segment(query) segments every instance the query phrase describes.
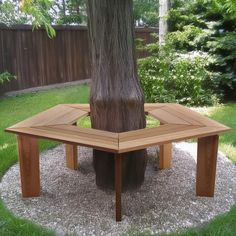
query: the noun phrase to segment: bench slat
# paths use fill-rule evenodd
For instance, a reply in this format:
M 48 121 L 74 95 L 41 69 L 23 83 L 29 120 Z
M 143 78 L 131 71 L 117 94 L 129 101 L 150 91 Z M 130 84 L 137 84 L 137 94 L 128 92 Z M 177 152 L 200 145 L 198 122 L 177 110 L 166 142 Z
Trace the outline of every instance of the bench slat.
M 197 121 L 202 125 L 207 126 L 223 127 L 227 127 L 225 125 L 221 124 L 218 122 L 208 118 L 202 115 L 197 112 L 194 111 L 179 104 L 168 104 L 167 106 L 171 109 L 177 111 L 185 116 L 186 115 Z
M 168 104 L 168 105 L 163 108 L 164 110 L 173 115 L 177 118 L 179 118 L 184 120 L 190 124 L 191 125 L 197 125 L 202 126 L 202 123 L 195 117 L 193 117 L 189 116 L 189 111 L 190 109 L 185 110 L 181 112 L 179 111 L 181 110 L 174 106 L 172 106 Z
M 192 126 L 192 129 L 188 126 L 190 129 L 174 132 L 167 132 L 166 134 L 162 134 L 152 135 L 148 137 L 142 137 L 144 138 L 134 136 L 128 140 L 126 141 L 121 141 L 120 139 L 119 146 L 119 153 L 122 153 L 146 148 L 151 146 L 158 145 L 166 143 L 174 142 L 188 139 L 192 138 L 196 138 L 209 136 L 218 134 L 224 132 L 228 132 L 226 131 L 230 130 L 223 127 L 219 128 L 220 127 L 203 127 L 195 126 L 197 127 Z
M 144 107 L 145 112 L 148 112 L 155 109 L 163 107 L 165 104 L 163 103 L 146 103 L 145 102 Z
M 145 103 L 144 106 L 145 112 L 148 112 L 154 109 L 160 108 L 164 106 L 166 104 L 162 103 Z M 90 112 L 90 105 L 88 104 L 63 104 L 65 105 L 73 108 L 80 109 L 85 111 Z
M 68 124 L 72 124 L 78 120 L 78 118 L 88 114 L 87 112 L 75 109 L 62 105 L 58 105 L 38 114 L 21 122 L 17 123 L 17 124 L 10 127 L 10 128 L 31 127 L 44 126 L 51 125 Z
M 76 108 L 74 109 L 78 109 L 88 112 L 90 112 L 90 105 L 88 104 L 63 104 L 69 107 Z
M 136 139 L 145 138 L 160 135 L 169 134 L 167 133 L 172 133 L 183 130 L 192 129 L 193 126 L 186 125 L 170 124 L 166 124 L 153 128 L 145 129 L 141 129 L 127 132 L 119 133 L 119 138 L 120 142 L 128 141 Z
M 38 127 L 41 129 L 48 130 L 49 132 L 51 131 L 58 132 L 58 135 L 70 134 L 76 137 L 79 136 L 87 137 L 93 139 L 98 139 L 102 142 L 112 142 L 116 143 L 117 142 L 116 139 L 118 138 L 118 134 L 116 133 L 109 132 L 100 130 L 85 128 L 81 128 L 76 126 L 62 125 L 56 125 L 58 126 L 54 126 Z
M 166 124 L 170 123 L 173 124 L 181 124 L 190 125 L 190 123 L 186 121 L 185 120 L 178 117 L 177 117 L 169 112 L 170 111 L 165 110 L 162 108 L 158 109 L 157 109 L 149 111 L 149 114 L 160 121 L 161 123 Z
M 22 128 L 10 129 L 7 131 L 22 134 L 26 134 L 37 137 L 42 138 L 50 139 L 62 142 L 80 145 L 91 147 L 93 147 L 99 150 L 115 152 L 117 152 L 118 148 L 118 134 L 114 134 L 114 135 L 113 139 L 110 134 L 106 135 L 107 132 L 103 131 L 92 130 L 94 133 L 93 135 L 89 129 L 88 129 L 90 133 L 83 132 L 77 131 L 76 134 L 69 129 L 73 128 L 77 128 L 73 126 L 68 126 L 68 129 L 64 129 L 66 128 L 62 126 L 45 126 L 43 127 L 26 127 Z M 102 135 L 98 135 L 102 133 Z

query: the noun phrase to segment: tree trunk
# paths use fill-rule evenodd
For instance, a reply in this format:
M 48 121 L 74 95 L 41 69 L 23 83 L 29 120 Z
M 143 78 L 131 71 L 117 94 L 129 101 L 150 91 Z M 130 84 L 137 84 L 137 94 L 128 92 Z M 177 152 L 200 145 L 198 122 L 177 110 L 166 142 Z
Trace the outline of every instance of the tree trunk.
M 159 45 L 164 45 L 165 43 L 165 37 L 168 31 L 168 25 L 167 21 L 168 11 L 169 5 L 168 0 L 160 0 L 159 3 Z
M 92 128 L 116 132 L 120 132 L 144 128 L 146 124 L 144 110 L 144 98 L 137 76 L 137 70 L 135 53 L 134 38 L 133 5 L 131 0 L 88 0 L 88 23 L 91 42 L 92 64 L 91 70 L 92 74 L 92 80 L 90 98 L 91 116 Z M 123 190 L 132 189 L 136 188 L 143 183 L 146 164 L 146 150 L 127 153 L 122 160 L 122 168 Z M 94 150 L 94 156 L 93 161 L 96 174 L 96 183 L 98 187 L 108 189 L 106 188 L 114 189 L 114 155 L 110 153 Z

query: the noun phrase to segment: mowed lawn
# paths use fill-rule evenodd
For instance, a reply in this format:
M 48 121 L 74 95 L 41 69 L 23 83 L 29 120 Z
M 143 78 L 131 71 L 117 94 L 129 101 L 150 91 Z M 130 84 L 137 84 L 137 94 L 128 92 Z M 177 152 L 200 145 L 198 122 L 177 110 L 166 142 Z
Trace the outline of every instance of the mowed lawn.
M 210 108 L 208 114 L 209 117 L 222 123 L 232 128 L 232 131 L 230 132 L 220 136 L 220 150 L 223 151 L 236 165 L 236 102 L 232 102 L 216 107 Z
M 88 86 L 76 86 L 71 88 L 55 89 L 50 91 L 27 94 L 14 97 L 1 97 L 0 100 L 0 177 L 2 177 L 6 170 L 17 161 L 17 151 L 15 135 L 9 134 L 4 132 L 4 129 L 9 126 L 60 103 L 88 103 L 89 91 Z M 54 233 L 41 227 L 22 219 L 17 218 L 6 209 L 2 201 L 0 201 L 0 235 L 9 236 L 17 235 L 21 236 L 36 235 L 54 235 Z M 189 230 L 172 234 L 170 235 L 210 235 L 219 236 L 236 235 L 236 206 L 231 209 L 229 213 L 218 217 L 209 223 L 201 227 L 189 229 Z M 223 106 L 216 107 L 209 109 L 208 116 L 225 124 L 236 130 L 236 103 L 229 103 Z M 226 155 L 236 163 L 236 132 L 234 131 L 222 136 L 220 142 L 221 142 L 220 149 L 226 153 Z M 40 151 L 54 147 L 58 144 L 57 143 L 50 141 L 40 141 Z M 130 234 L 141 235 L 150 235 L 147 233 L 130 232 Z M 88 125 L 86 120 L 79 125 Z M 149 122 L 151 127 L 153 122 L 151 119 Z

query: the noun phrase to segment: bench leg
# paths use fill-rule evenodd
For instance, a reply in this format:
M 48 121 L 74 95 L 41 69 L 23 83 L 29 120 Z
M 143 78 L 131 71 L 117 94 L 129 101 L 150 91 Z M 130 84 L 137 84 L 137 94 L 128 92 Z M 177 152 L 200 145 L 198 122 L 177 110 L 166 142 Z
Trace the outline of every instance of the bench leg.
M 213 197 L 214 195 L 215 182 L 216 168 L 217 161 L 218 143 L 218 139 L 219 139 L 218 135 L 214 135 L 216 136 L 211 136 L 198 139 L 197 167 L 196 186 L 196 195 L 198 196 Z
M 66 166 L 70 169 L 74 170 L 78 169 L 77 154 L 77 145 L 67 144 L 65 144 L 66 156 Z
M 164 144 L 159 146 L 160 150 L 159 155 L 159 165 L 160 169 L 164 169 L 171 168 L 172 158 L 172 143 L 167 143 L 169 144 Z
M 118 222 L 122 220 L 122 216 L 121 211 L 122 207 L 121 205 L 121 201 L 122 183 L 122 154 L 115 154 L 115 186 L 116 204 L 116 221 Z
M 22 191 L 22 196 L 25 197 L 36 197 L 40 195 L 40 182 L 39 161 L 39 152 L 37 139 L 26 135 L 19 135 L 17 136 L 18 148 L 18 154 L 20 166 L 21 185 Z

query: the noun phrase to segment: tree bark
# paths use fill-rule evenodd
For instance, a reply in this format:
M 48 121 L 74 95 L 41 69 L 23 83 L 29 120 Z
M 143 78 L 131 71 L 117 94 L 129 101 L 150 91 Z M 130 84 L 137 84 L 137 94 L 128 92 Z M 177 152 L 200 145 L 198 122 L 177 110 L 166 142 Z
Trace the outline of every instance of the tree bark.
M 146 126 L 144 107 L 144 97 L 138 80 L 137 73 L 134 39 L 133 5 L 131 0 L 88 0 L 88 21 L 89 33 L 91 42 L 92 64 L 91 70 L 92 78 L 90 97 L 91 118 L 92 128 L 116 132 L 121 132 L 143 128 Z M 132 189 L 136 188 L 143 183 L 146 165 L 146 150 L 127 153 L 122 160 L 122 182 L 123 190 Z M 96 183 L 98 187 L 108 189 L 106 188 L 114 189 L 114 155 L 110 153 L 94 150 L 94 156 L 93 161 L 96 174 Z
M 168 0 L 160 0 L 159 3 L 159 45 L 164 45 L 165 43 L 165 37 L 168 31 L 168 24 L 167 20 L 169 4 Z

